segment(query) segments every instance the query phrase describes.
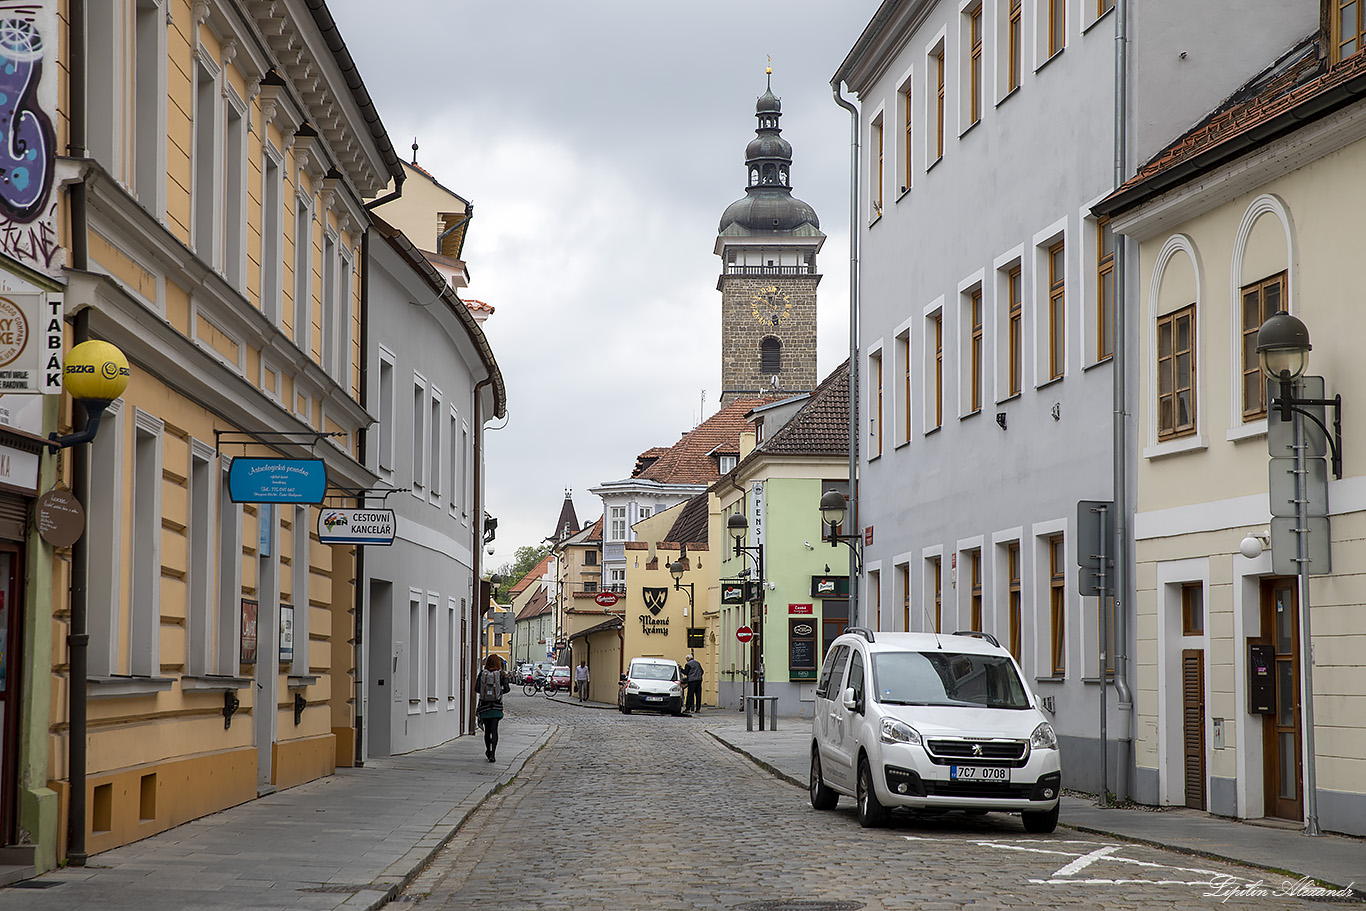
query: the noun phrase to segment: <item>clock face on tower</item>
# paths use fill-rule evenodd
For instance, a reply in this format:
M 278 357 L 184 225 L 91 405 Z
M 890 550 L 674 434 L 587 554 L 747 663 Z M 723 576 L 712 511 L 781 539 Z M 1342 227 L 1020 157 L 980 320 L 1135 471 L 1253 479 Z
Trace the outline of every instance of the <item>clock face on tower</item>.
M 751 306 L 753 318 L 761 324 L 778 327 L 784 319 L 790 315 L 791 307 L 790 296 L 788 292 L 773 286 L 769 286 L 758 291 L 753 295 Z

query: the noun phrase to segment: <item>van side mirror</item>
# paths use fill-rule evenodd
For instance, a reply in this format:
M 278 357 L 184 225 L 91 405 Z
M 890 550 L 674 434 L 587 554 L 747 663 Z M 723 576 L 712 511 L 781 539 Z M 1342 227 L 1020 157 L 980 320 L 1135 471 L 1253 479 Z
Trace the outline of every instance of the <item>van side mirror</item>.
M 850 687 L 844 690 L 842 697 L 842 704 L 847 710 L 861 713 L 862 709 L 854 688 Z

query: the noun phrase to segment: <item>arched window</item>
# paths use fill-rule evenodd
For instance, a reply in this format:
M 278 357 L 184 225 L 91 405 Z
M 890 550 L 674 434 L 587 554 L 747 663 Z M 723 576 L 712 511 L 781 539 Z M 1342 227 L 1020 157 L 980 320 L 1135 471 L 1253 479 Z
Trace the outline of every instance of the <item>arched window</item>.
M 763 174 L 762 183 L 765 185 L 773 185 L 776 181 L 776 169 L 774 165 L 770 164 L 763 165 Z
M 782 344 L 780 340 L 769 335 L 760 341 L 760 373 L 764 375 L 772 375 L 780 373 L 782 358 Z

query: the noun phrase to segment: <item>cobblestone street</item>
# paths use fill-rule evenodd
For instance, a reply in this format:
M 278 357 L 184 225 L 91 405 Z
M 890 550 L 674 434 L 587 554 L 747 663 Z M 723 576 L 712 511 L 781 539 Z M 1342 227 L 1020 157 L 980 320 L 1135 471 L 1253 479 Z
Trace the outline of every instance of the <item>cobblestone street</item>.
M 888 830 L 861 830 L 848 798 L 832 814 L 811 810 L 804 791 L 770 776 L 705 733 L 703 720 L 599 710 L 517 695 L 507 700 L 510 718 L 553 722 L 560 729 L 509 786 L 491 797 L 396 901 L 422 910 L 493 907 L 573 911 L 596 908 L 693 910 L 697 909 L 816 908 L 816 903 L 855 902 L 846 908 L 901 909 L 1102 907 L 1107 909 L 1280 908 L 1307 906 L 1306 900 L 1272 894 L 1281 880 L 1254 870 L 1060 829 L 1051 836 L 1026 835 L 1019 818 L 1002 815 L 925 817 L 897 816 Z M 1247 894 L 1259 880 L 1267 894 Z

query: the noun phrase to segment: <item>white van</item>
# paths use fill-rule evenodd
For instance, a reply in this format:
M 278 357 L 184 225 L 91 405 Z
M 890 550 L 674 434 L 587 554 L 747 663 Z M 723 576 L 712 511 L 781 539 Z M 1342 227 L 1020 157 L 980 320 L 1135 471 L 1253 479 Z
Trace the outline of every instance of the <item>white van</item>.
M 643 657 L 631 659 L 627 672 L 621 675 L 618 696 L 618 709 L 625 714 L 629 714 L 635 709 L 653 710 L 679 716 L 682 712 L 683 699 L 680 668 L 675 660 Z
M 816 689 L 811 748 L 810 801 L 817 810 L 834 809 L 841 794 L 856 797 L 860 823 L 866 827 L 885 824 L 891 808 L 1019 812 L 1029 832 L 1053 832 L 1058 820 L 1061 768 L 1057 739 L 1011 654 L 987 634 L 890 633 L 851 628 L 834 641 L 825 659 Z

